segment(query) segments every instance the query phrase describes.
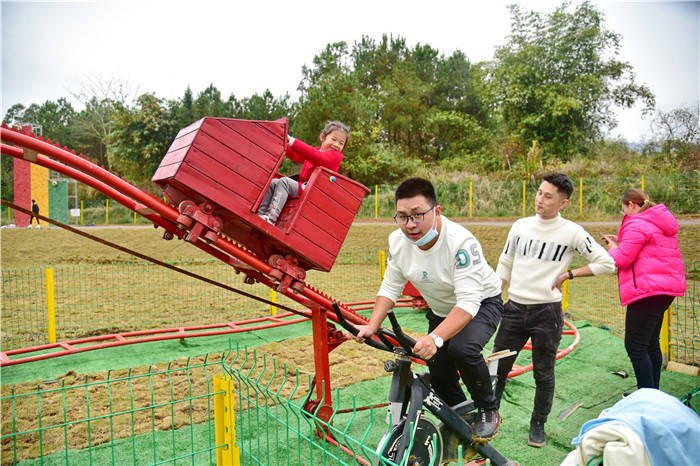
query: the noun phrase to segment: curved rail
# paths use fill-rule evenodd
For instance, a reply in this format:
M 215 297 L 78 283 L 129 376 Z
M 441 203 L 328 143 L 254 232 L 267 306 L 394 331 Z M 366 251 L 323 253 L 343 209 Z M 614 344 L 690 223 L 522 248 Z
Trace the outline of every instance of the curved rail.
M 222 335 L 261 330 L 308 321 L 311 316 L 310 310 L 300 311 L 309 315 L 290 319 L 286 319 L 300 313 L 288 313 L 235 322 L 229 322 L 217 324 L 139 331 L 123 332 L 123 333 L 95 336 L 19 349 L 0 352 L 0 366 L 7 366 L 41 360 L 89 351 L 133 344 L 185 338 Z M 16 355 L 28 355 L 26 356 L 11 358 Z M 43 352 L 40 354 L 32 353 Z

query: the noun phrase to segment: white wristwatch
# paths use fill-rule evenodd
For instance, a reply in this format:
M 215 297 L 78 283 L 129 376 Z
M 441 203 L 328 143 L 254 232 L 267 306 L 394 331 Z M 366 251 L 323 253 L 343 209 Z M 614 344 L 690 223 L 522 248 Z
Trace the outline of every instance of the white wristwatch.
M 435 345 L 437 348 L 441 348 L 443 346 L 444 342 L 442 338 L 434 333 L 430 333 L 429 335 L 434 341 Z

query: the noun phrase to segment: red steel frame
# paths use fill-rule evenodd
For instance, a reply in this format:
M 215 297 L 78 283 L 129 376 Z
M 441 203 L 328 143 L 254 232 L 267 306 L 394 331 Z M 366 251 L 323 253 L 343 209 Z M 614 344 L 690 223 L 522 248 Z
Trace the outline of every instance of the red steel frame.
M 189 233 L 178 224 L 179 211 L 151 194 L 147 193 L 108 170 L 77 154 L 32 134 L 2 125 L 0 132 L 3 154 L 45 166 L 92 186 L 131 210 L 147 218 L 166 231 L 165 237 L 184 237 Z M 286 288 L 278 291 L 307 308 L 313 323 L 314 332 L 322 332 L 326 338 L 314 337 L 314 355 L 317 378 L 316 390 L 318 400 L 324 400 L 324 405 L 331 409 L 332 403 L 329 364 L 328 360 L 329 344 L 327 333 L 327 319 L 337 322 L 337 318 L 333 312 L 329 312 L 334 299 L 304 283 L 294 289 Z M 221 236 L 209 236 L 206 241 L 194 241 L 192 244 L 269 287 L 276 287 L 277 270 L 240 246 Z M 366 320 L 342 303 L 340 307 L 346 319 L 355 324 L 367 324 Z M 69 345 L 62 354 L 76 353 L 81 349 Z M 6 358 L 1 358 L 0 365 L 7 364 Z
M 0 353 L 0 367 L 97 349 L 151 341 L 200 336 L 208 336 L 257 330 L 300 322 L 312 318 L 317 400 L 323 400 L 323 405 L 316 412 L 319 417 L 327 421 L 332 413 L 332 402 L 328 353 L 345 339 L 327 320 L 338 321 L 331 307 L 334 300 L 330 297 L 303 282 L 301 287 L 277 290 L 307 308 L 297 312 L 299 319 L 283 320 L 293 314 L 212 325 L 132 332 L 87 338 Z M 186 237 L 188 233 L 178 222 L 178 210 L 86 158 L 32 134 L 3 125 L 0 129 L 2 154 L 22 159 L 44 166 L 89 185 L 164 229 L 166 239 Z M 275 269 L 239 245 L 221 236 L 208 235 L 205 241 L 194 241 L 192 244 L 259 282 L 273 288 L 278 285 Z M 354 311 L 372 308 L 373 300 L 339 305 L 345 318 L 353 324 L 366 324 L 367 320 Z M 569 354 L 578 344 L 580 337 L 576 328 L 571 323 L 564 321 L 569 328 L 564 334 L 574 335 L 574 342 L 565 349 L 558 350 L 557 359 Z M 521 374 L 533 368 L 529 366 L 515 366 L 509 377 Z M 54 349 L 54 352 L 11 359 L 10 356 L 35 352 Z M 399 301 L 398 306 L 412 306 L 411 298 Z

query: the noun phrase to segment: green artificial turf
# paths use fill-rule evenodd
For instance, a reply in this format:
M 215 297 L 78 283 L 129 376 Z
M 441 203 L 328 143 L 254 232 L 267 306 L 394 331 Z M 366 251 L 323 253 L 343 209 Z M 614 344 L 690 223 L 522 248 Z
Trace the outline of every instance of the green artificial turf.
M 570 442 L 577 435 L 582 424 L 619 400 L 623 392 L 635 391 L 636 385 L 631 364 L 625 352 L 623 341 L 606 330 L 591 326 L 585 320 L 576 323 L 581 337 L 579 345 L 571 354 L 559 360 L 556 366 L 557 387 L 552 412 L 546 426 L 547 444 L 545 448 L 533 448 L 526 445 L 535 386 L 531 371 L 514 378 L 507 384 L 501 407 L 503 421 L 499 436 L 491 443 L 505 455 L 523 465 L 540 465 L 559 464 L 572 448 Z M 311 334 L 310 322 L 278 328 L 227 336 L 190 338 L 117 347 L 2 368 L 2 384 L 39 380 L 47 380 L 69 371 L 86 374 L 159 363 L 184 357 L 223 352 L 237 345 L 250 348 L 276 341 L 281 341 Z M 146 464 L 155 458 L 167 458 L 172 452 L 165 447 L 178 437 L 200 439 L 199 444 L 206 446 L 210 427 L 205 423 L 176 430 L 141 435 L 85 450 L 68 452 L 69 463 L 75 464 L 91 461 L 95 464 L 111 463 L 114 459 L 131 463 L 134 459 L 125 457 L 119 446 Z M 334 420 L 334 426 L 356 439 L 365 438 L 365 444 L 373 451 L 386 428 L 384 408 L 373 411 L 363 411 L 356 414 L 338 414 Z M 340 409 L 381 403 L 386 401 L 391 377 L 385 376 L 373 380 L 356 383 L 342 389 L 334 396 L 335 405 Z M 678 398 L 698 385 L 698 377 L 664 371 L 661 378 L 661 389 Z M 404 328 L 417 332 L 425 332 L 426 322 L 423 314 L 411 309 L 398 309 L 397 314 Z M 58 452 L 44 457 L 44 464 L 65 464 L 66 452 Z M 209 464 L 210 455 L 204 452 L 197 455 L 192 462 L 196 464 Z M 576 403 L 583 403 L 565 419 L 558 419 L 558 415 Z M 530 363 L 530 352 L 523 351 L 516 364 L 524 365 Z M 248 433 L 256 439 L 251 444 L 251 438 L 238 440 L 256 446 L 260 441 L 256 430 Z M 301 463 L 308 460 L 308 448 L 304 446 Z M 564 336 L 562 347 L 571 343 L 572 336 Z M 630 376 L 623 378 L 611 372 L 624 371 Z M 266 444 L 267 451 L 274 457 L 274 448 Z M 24 463 L 38 465 L 38 459 Z M 379 351 L 367 346 L 367 352 Z M 352 462 L 340 455 L 342 462 Z M 249 432 L 241 426 L 241 433 Z M 158 451 L 154 452 L 153 439 Z

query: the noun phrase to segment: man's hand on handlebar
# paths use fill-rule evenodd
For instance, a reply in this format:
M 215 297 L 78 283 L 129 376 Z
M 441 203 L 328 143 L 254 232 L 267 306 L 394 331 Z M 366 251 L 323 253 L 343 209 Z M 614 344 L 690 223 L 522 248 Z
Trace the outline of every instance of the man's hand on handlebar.
M 437 353 L 437 348 L 434 341 L 432 337 L 427 335 L 417 339 L 416 343 L 412 351 L 419 357 L 427 361 L 433 357 Z
M 357 325 L 358 332 L 356 336 L 352 336 L 354 340 L 360 343 L 364 342 L 366 338 L 370 338 L 375 335 L 377 329 L 370 325 Z

